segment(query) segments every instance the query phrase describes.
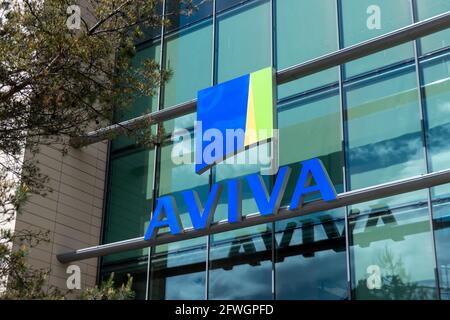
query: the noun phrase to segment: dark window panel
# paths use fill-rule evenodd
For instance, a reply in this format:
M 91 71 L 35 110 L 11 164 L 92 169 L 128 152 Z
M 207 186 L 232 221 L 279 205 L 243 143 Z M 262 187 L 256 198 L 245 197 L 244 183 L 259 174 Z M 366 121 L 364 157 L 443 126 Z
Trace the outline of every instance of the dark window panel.
M 298 218 L 277 222 L 275 236 L 276 242 L 276 263 L 275 267 L 276 275 L 276 298 L 283 300 L 337 300 L 348 299 L 346 261 L 344 209 L 337 209 L 332 211 L 322 212 Z
M 204 19 L 212 16 L 213 0 L 193 0 L 188 6 L 188 1 L 182 0 L 167 0 L 166 3 L 166 17 L 170 23 L 166 28 L 166 32 L 171 32 L 171 31 L 185 27 L 185 26 L 193 24 Z
M 138 237 L 143 235 L 149 222 L 152 202 L 152 191 L 154 150 L 145 150 L 132 153 L 118 158 L 112 159 L 110 166 L 109 188 L 104 238 L 104 243 L 114 242 L 128 239 Z M 113 254 L 102 259 L 106 262 L 133 258 L 147 255 L 148 248 Z

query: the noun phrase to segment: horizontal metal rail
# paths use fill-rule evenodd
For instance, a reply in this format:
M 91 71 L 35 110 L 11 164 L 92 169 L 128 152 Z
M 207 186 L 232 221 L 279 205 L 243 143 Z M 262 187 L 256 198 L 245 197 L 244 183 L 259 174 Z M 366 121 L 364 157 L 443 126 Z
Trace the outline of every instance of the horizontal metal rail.
M 446 29 L 450 27 L 450 11 L 385 34 L 381 36 L 365 41 L 297 65 L 278 71 L 276 75 L 277 84 L 282 84 L 340 65 L 369 55 L 431 34 Z M 188 114 L 196 111 L 196 99 L 188 102 L 170 107 L 97 130 L 80 137 L 75 137 L 71 139 L 71 145 L 75 147 L 81 147 L 108 139 L 113 133 L 125 130 L 132 130 L 139 127 L 158 123 Z
M 225 220 L 212 225 L 209 229 L 203 230 L 188 229 L 178 235 L 174 235 L 167 233 L 159 235 L 153 240 L 146 241 L 141 237 L 77 250 L 56 255 L 59 262 L 65 263 L 137 249 L 180 241 L 204 236 L 277 221 L 302 216 L 315 212 L 333 209 L 395 195 L 414 191 L 448 183 L 450 183 L 450 169 L 433 173 L 421 175 L 406 179 L 339 194 L 336 201 L 327 202 L 320 200 L 307 203 L 301 208 L 294 210 L 290 210 L 286 207 L 281 208 L 277 214 L 266 216 L 262 216 L 256 213 L 244 217 L 242 222 L 230 224 Z

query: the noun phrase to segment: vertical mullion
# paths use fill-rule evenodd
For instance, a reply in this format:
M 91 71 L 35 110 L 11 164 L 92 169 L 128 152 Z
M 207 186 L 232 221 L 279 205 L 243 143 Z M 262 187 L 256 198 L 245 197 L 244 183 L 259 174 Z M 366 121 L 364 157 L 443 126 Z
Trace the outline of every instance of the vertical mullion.
M 276 26 L 275 19 L 275 14 L 276 10 L 275 5 L 275 0 L 270 0 L 270 51 L 270 57 L 272 69 L 275 65 L 275 24 Z M 271 284 L 272 288 L 272 299 L 276 301 L 276 275 L 275 268 L 276 268 L 275 264 L 276 252 L 275 253 L 276 248 L 275 229 L 275 222 L 271 222 L 271 250 L 272 270 L 271 268 L 272 276 L 272 280 Z M 274 184 L 274 180 L 275 176 L 273 174 L 271 177 L 271 188 Z M 274 156 L 274 145 L 272 142 L 272 156 Z M 274 106 L 276 111 L 275 112 L 277 115 L 278 110 L 277 106 Z M 278 119 L 277 121 L 277 125 L 276 129 L 278 129 Z
M 152 209 L 150 219 L 151 219 L 153 214 L 153 210 L 156 205 L 156 200 L 159 195 L 159 180 L 161 148 L 160 144 L 156 143 L 154 147 L 153 177 L 152 186 Z M 154 247 L 152 246 L 148 249 L 147 270 L 146 293 L 146 300 L 150 300 L 151 286 L 151 268 L 152 256 L 154 252 Z M 163 20 L 161 25 L 160 40 L 160 72 L 163 72 L 165 62 L 164 55 L 165 50 L 164 46 L 165 42 L 164 40 L 165 26 Z M 164 89 L 162 84 L 160 84 L 157 101 L 157 109 L 158 111 L 162 109 L 162 97 Z M 162 0 L 162 19 L 165 19 L 166 11 L 166 0 Z M 157 123 L 156 126 L 156 134 L 158 134 L 160 125 L 164 125 Z
M 212 50 L 211 55 L 212 53 L 211 74 L 211 85 L 214 85 L 216 81 L 216 74 L 215 70 L 216 58 L 215 59 L 216 51 L 216 0 L 213 0 L 212 15 Z M 209 277 L 210 255 L 211 239 L 212 235 L 208 235 L 206 241 L 206 248 L 205 283 L 205 300 L 209 300 Z M 214 168 L 210 168 L 209 173 L 209 190 L 211 191 L 212 186 L 215 181 L 214 172 Z
M 420 71 L 419 54 L 419 39 L 413 40 L 415 68 L 418 98 L 419 111 L 421 126 L 422 145 L 424 160 L 425 172 L 426 174 L 430 173 L 430 168 L 427 145 L 426 127 L 425 112 L 423 100 L 424 99 L 422 87 L 423 80 Z M 427 188 L 427 197 L 429 218 L 432 246 L 433 256 L 435 265 L 434 270 L 436 285 L 436 295 L 438 300 L 441 299 L 439 274 L 438 269 L 438 262 L 436 248 L 436 243 L 433 220 L 433 212 L 431 188 Z M 411 12 L 413 23 L 418 22 L 416 0 L 410 0 L 411 8 Z
M 339 75 L 339 96 L 341 120 L 340 131 L 341 136 L 342 162 L 343 192 L 347 192 L 349 189 L 348 184 L 347 169 L 346 164 L 347 166 L 346 147 L 348 138 L 348 134 L 346 125 L 347 121 L 347 111 L 345 105 L 343 84 L 344 80 L 343 81 L 344 70 L 343 65 L 339 65 L 338 69 Z M 344 206 L 344 219 L 345 227 L 344 226 L 345 235 L 346 268 L 347 272 L 347 290 L 348 299 L 352 300 L 352 287 L 350 253 L 350 232 L 348 215 L 348 207 Z M 336 12 L 336 19 L 337 41 L 339 51 L 343 47 L 342 43 L 341 34 L 342 28 L 340 27 L 342 19 L 341 12 L 341 4 L 340 0 L 335 0 Z
M 101 221 L 99 243 L 104 244 L 106 225 L 105 223 L 107 218 L 108 196 L 110 190 L 111 162 L 112 144 L 111 140 L 108 140 L 107 143 L 106 164 L 105 169 L 105 180 L 103 185 L 104 187 L 103 193 L 102 210 L 102 217 Z M 101 281 L 101 271 L 104 257 L 100 256 L 97 260 L 96 285 L 100 285 Z

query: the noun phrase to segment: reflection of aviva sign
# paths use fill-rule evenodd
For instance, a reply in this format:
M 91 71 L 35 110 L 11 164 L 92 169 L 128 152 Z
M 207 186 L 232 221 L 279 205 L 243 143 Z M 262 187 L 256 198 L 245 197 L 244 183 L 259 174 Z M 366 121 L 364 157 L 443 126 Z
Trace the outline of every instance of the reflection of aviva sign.
M 196 173 L 202 173 L 216 163 L 251 146 L 274 138 L 275 122 L 274 109 L 274 74 L 272 68 L 267 68 L 198 92 L 197 111 L 196 140 Z M 207 230 L 211 226 L 216 208 L 225 185 L 227 189 L 228 215 L 227 223 L 238 223 L 242 221 L 242 182 L 238 179 L 230 179 L 225 182 L 212 185 L 208 199 L 203 204 L 195 190 L 189 190 L 180 192 L 194 230 Z M 305 196 L 315 193 L 319 193 L 324 201 L 332 201 L 336 199 L 336 193 L 325 169 L 319 159 L 311 159 L 300 162 L 301 168 L 289 206 L 289 210 L 295 210 L 301 207 Z M 259 214 L 264 216 L 277 214 L 287 185 L 291 175 L 291 169 L 287 166 L 279 169 L 272 188 L 268 188 L 259 174 L 252 174 L 244 178 L 259 210 Z M 170 195 L 165 195 L 157 199 L 156 205 L 150 224 L 144 237 L 145 241 L 152 239 L 157 235 L 159 229 L 168 227 L 171 233 L 175 235 L 180 234 L 184 231 L 174 197 Z M 210 143 L 204 143 L 205 138 L 203 132 L 215 132 L 215 137 L 225 137 L 225 139 L 209 139 Z M 232 139 L 232 144 L 227 137 L 231 130 L 232 135 L 237 131 L 242 131 L 242 139 Z
M 274 112 L 274 91 L 273 80 L 274 74 L 272 68 L 266 68 L 259 71 L 251 73 L 203 90 L 198 92 L 197 107 L 196 146 L 196 172 L 201 173 L 207 170 L 210 166 L 251 146 L 263 141 L 273 138 L 275 121 Z M 215 132 L 214 142 L 207 142 L 202 132 Z M 233 135 L 240 132 L 242 139 L 234 139 Z

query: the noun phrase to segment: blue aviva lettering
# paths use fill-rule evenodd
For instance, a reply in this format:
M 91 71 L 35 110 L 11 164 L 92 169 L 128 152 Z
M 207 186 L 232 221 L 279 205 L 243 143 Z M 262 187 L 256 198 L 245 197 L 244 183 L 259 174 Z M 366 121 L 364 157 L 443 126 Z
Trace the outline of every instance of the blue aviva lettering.
M 304 197 L 311 194 L 319 193 L 323 201 L 331 201 L 336 200 L 336 192 L 326 171 L 320 160 L 316 158 L 300 162 L 301 170 L 289 206 L 289 210 L 295 210 L 302 206 Z M 264 216 L 277 214 L 291 173 L 291 167 L 280 167 L 270 195 L 262 178 L 258 173 L 247 176 L 243 179 L 248 185 L 257 205 L 260 215 Z M 206 202 L 204 208 L 196 191 L 191 190 L 182 192 L 182 198 L 185 203 L 194 230 L 204 230 L 210 227 L 221 194 L 224 186 L 218 183 L 213 185 Z M 168 194 L 157 199 L 156 206 L 149 226 L 144 237 L 145 240 L 151 240 L 155 238 L 160 228 L 169 228 L 171 234 L 176 235 L 180 234 L 184 231 L 174 197 Z M 228 189 L 228 223 L 239 223 L 242 219 L 241 199 L 242 181 L 237 179 L 232 179 L 224 183 Z

